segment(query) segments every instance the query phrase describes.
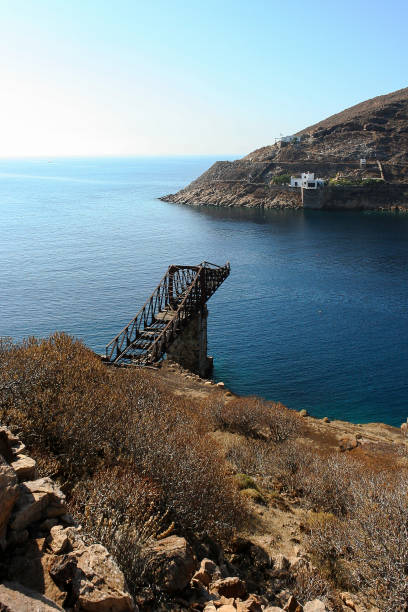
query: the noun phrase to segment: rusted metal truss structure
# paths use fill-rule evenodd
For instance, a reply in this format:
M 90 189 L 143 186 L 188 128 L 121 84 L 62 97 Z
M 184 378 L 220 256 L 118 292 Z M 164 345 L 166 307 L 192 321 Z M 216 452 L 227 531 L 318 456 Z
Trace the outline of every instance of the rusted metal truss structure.
M 182 331 L 188 323 L 200 310 L 228 276 L 230 272 L 230 265 L 228 261 L 223 267 L 207 262 L 203 262 L 197 266 L 187 266 L 171 265 L 162 279 L 148 300 L 137 314 L 106 347 L 106 360 L 113 364 L 117 364 L 123 360 L 130 360 L 133 364 L 143 366 L 155 363 L 161 359 L 171 344 Z

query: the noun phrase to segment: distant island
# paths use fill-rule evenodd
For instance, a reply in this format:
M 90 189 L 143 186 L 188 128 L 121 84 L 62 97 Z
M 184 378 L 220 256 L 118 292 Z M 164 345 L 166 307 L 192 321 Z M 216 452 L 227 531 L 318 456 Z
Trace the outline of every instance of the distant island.
M 369 209 L 407 212 L 408 206 L 408 87 L 395 92 L 368 100 L 336 114 L 293 135 L 281 137 L 275 143 L 258 149 L 236 161 L 218 161 L 189 185 L 175 194 L 163 196 L 162 201 L 199 206 L 253 207 L 273 209 L 290 208 L 352 209 L 363 210 Z

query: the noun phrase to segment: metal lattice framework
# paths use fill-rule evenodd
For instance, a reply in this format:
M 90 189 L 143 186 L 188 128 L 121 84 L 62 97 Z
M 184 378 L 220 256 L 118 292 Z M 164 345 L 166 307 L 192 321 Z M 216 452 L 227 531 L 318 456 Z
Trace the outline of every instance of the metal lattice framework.
M 126 359 L 137 365 L 147 365 L 152 364 L 160 360 L 176 337 L 180 334 L 187 324 L 200 310 L 228 276 L 230 272 L 230 265 L 228 261 L 223 267 L 207 262 L 203 262 L 198 266 L 185 266 L 171 265 L 162 279 L 148 300 L 137 314 L 106 347 L 106 360 L 114 364 Z

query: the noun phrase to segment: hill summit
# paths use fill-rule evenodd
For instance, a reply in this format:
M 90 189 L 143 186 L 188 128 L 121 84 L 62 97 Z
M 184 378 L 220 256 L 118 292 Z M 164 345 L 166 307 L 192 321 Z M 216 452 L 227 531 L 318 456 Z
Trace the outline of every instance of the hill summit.
M 161 198 L 166 201 L 195 205 L 241 206 L 273 208 L 302 207 L 300 190 L 289 187 L 290 177 L 299 175 L 303 172 L 312 172 L 329 184 L 347 185 L 356 187 L 379 181 L 386 184 L 379 186 L 379 200 L 386 206 L 393 203 L 407 205 L 403 184 L 407 182 L 408 156 L 408 87 L 389 94 L 376 97 L 344 110 L 300 131 L 293 135 L 284 137 L 273 144 L 262 147 L 233 162 L 223 161 L 217 162 L 187 187 L 177 193 Z M 353 197 L 357 197 L 357 207 L 368 207 L 354 191 Z M 364 202 L 367 202 L 367 188 L 364 192 Z

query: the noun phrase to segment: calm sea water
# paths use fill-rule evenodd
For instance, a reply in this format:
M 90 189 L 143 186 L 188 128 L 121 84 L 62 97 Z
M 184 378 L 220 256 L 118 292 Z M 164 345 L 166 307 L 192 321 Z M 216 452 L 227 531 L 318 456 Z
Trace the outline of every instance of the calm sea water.
M 209 303 L 209 348 L 215 359 L 215 377 L 240 394 L 255 394 L 281 401 L 291 408 L 305 408 L 315 415 L 342 418 L 357 422 L 381 421 L 398 426 L 408 415 L 408 304 L 408 217 L 364 213 L 290 212 L 268 212 L 233 209 L 196 209 L 160 202 L 158 196 L 178 190 L 209 167 L 214 158 L 20 160 L 0 160 L 0 334 L 20 339 L 29 335 L 44 336 L 61 329 L 80 338 L 98 353 L 137 311 L 156 285 L 170 263 L 196 264 L 205 259 L 217 263 L 231 262 L 231 275 Z

